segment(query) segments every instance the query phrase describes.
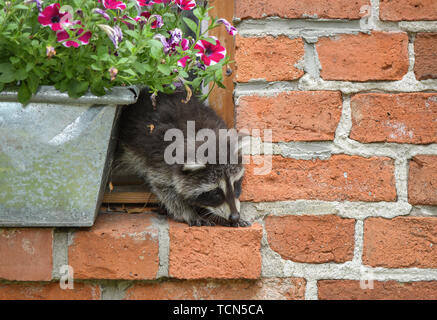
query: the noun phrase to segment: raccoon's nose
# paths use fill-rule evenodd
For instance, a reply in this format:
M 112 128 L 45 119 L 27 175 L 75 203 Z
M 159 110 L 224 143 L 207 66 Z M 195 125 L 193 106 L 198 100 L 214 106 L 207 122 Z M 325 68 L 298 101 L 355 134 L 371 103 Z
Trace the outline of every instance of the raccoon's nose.
M 231 223 L 237 223 L 240 219 L 240 217 L 239 212 L 236 212 L 232 213 L 229 219 Z

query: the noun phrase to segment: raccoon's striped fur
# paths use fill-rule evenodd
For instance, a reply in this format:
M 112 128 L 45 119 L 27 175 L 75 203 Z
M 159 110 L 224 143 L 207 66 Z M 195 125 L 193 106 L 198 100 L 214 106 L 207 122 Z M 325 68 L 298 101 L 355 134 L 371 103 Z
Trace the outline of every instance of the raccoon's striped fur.
M 204 105 L 197 99 L 193 98 L 186 104 L 181 102 L 185 97 L 183 93 L 178 93 L 171 95 L 158 95 L 157 100 L 157 106 L 153 107 L 148 93 L 143 90 L 137 103 L 124 108 L 120 123 L 118 155 L 116 161 L 117 167 L 140 176 L 144 178 L 170 216 L 178 221 L 183 221 L 191 225 L 207 225 L 248 226 L 248 223 L 240 219 L 240 204 L 239 199 L 244 172 L 244 168 L 241 162 L 241 153 L 237 164 L 178 164 L 168 165 L 164 159 L 164 151 L 173 141 L 164 141 L 165 132 L 169 129 L 180 129 L 186 138 L 187 128 L 187 121 L 194 121 L 196 134 L 200 129 L 210 129 L 217 133 L 221 129 L 227 129 L 224 121 L 210 108 Z M 231 148 L 229 141 L 227 148 L 228 152 L 238 149 Z

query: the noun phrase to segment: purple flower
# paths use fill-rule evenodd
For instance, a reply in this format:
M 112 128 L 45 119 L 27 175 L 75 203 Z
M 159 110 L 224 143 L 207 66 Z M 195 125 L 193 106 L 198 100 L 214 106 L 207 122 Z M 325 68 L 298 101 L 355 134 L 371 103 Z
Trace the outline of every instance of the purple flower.
M 24 3 L 27 4 L 32 3 L 32 2 L 36 3 L 37 8 L 40 13 L 42 10 L 42 1 L 40 0 L 28 0 Z
M 178 45 L 182 40 L 182 38 L 183 34 L 181 30 L 177 28 L 173 29 L 175 30 L 169 31 L 170 35 L 170 37 L 169 44 L 173 46 L 174 45 Z
M 225 27 L 228 33 L 228 34 L 233 36 L 237 34 L 237 29 L 230 23 L 225 19 L 223 18 L 216 21 L 218 22 L 216 23 L 221 24 L 219 23 L 224 24 Z
M 93 10 L 96 14 L 97 13 L 103 16 L 103 18 L 104 18 L 109 21 L 110 20 L 110 16 L 105 12 L 106 11 L 98 8 L 96 8 Z
M 181 30 L 177 28 L 169 32 L 169 38 L 167 38 L 161 34 L 157 34 L 153 37 L 156 39 L 159 39 L 163 45 L 164 51 L 166 54 L 170 54 L 171 55 L 175 53 L 176 53 L 176 47 L 179 46 L 185 51 L 189 48 L 190 44 L 188 39 L 182 38 L 183 34 Z
M 155 15 L 151 15 L 149 19 L 148 17 L 148 21 L 152 21 L 151 26 L 152 29 L 160 28 L 164 25 L 162 17 L 160 15 L 154 14 Z
M 108 36 L 113 43 L 116 49 L 118 49 L 119 42 L 120 43 L 123 39 L 123 34 L 121 28 L 118 26 L 113 27 L 113 28 L 107 25 L 98 25 Z

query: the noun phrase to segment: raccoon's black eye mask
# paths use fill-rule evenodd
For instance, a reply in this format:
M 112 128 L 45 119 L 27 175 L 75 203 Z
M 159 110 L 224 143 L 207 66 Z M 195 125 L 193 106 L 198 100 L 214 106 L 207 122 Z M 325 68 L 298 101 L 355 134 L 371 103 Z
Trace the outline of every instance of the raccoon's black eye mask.
M 206 192 L 203 193 L 196 198 L 195 203 L 196 203 L 203 206 L 214 207 L 220 206 L 225 200 L 225 196 L 223 192 L 220 188 L 216 188 L 216 189 Z
M 243 178 L 239 179 L 239 180 L 234 182 L 234 193 L 236 198 L 239 198 L 241 194 L 242 188 L 242 184 Z

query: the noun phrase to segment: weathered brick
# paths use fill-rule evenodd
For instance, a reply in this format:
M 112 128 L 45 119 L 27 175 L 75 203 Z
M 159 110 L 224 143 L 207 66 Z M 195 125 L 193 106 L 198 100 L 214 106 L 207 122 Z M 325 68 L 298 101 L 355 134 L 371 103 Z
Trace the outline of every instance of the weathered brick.
M 322 68 L 321 73 L 321 77 L 326 80 L 333 80 L 356 81 L 360 82 L 382 80 L 401 80 L 408 71 L 409 64 L 408 49 L 408 37 L 406 33 L 397 33 L 373 32 L 372 34 L 344 35 L 328 38 L 321 38 L 316 46 Z
M 408 195 L 408 199 L 411 204 L 420 205 L 437 205 L 437 156 L 423 155 L 419 155 L 414 157 L 409 163 Z
M 0 229 L 0 279 L 23 281 L 49 281 L 52 277 L 52 260 L 53 230 L 50 228 L 45 229 L 39 228 L 9 228 L 7 229 Z
M 254 279 L 260 277 L 261 267 L 261 259 L 260 250 L 262 234 L 262 226 L 255 224 L 248 228 L 214 227 L 189 227 L 188 225 L 171 221 L 169 230 L 170 236 L 169 275 L 174 278 L 187 279 L 215 278 L 218 279 Z
M 185 281 L 176 281 L 174 280 L 156 283 L 149 283 L 137 284 L 130 288 L 126 292 L 126 299 L 133 300 L 303 300 L 305 296 L 305 289 L 306 281 L 302 278 L 265 278 L 258 280 L 207 280 Z
M 364 231 L 363 264 L 376 267 L 399 268 L 437 268 L 437 219 L 425 217 L 398 217 L 393 219 L 375 218 L 369 218 L 365 220 Z
M 154 279 L 158 270 L 159 258 L 158 230 L 152 223 L 153 215 L 149 214 L 100 214 L 94 226 L 90 229 L 81 230 L 74 233 L 73 242 L 69 247 L 69 263 L 74 268 L 74 279 Z
M 237 127 L 240 129 L 245 128 L 250 130 L 255 129 L 272 129 L 273 137 L 273 142 L 284 141 L 314 141 L 333 140 L 335 136 L 335 132 L 341 116 L 342 110 L 342 96 L 340 92 L 326 91 L 313 91 L 309 92 L 301 91 L 295 91 L 281 93 L 274 96 L 263 97 L 261 96 L 245 96 L 240 98 L 238 106 L 236 109 L 237 117 Z
M 398 21 L 433 20 L 437 20 L 437 2 L 434 0 L 380 0 L 380 19 L 387 21 Z
M 242 201 L 252 201 L 256 202 L 305 199 L 310 200 L 344 201 L 367 201 L 371 202 L 382 201 L 396 201 L 396 192 L 394 174 L 394 163 L 392 159 L 384 157 L 363 158 L 358 156 L 338 155 L 333 155 L 329 160 L 298 160 L 274 155 L 271 160 L 272 170 L 266 175 L 255 175 L 256 171 L 269 166 L 269 157 L 253 156 L 250 164 L 246 165 L 246 173 L 243 185 Z
M 354 238 L 355 220 L 341 218 L 335 215 L 313 216 L 287 216 L 283 217 L 271 216 L 267 218 L 265 225 L 269 244 L 271 249 L 280 254 L 283 259 L 306 263 L 322 263 L 331 262 L 340 263 L 352 260 L 354 248 Z
M 391 94 L 368 93 L 355 95 L 351 100 L 352 120 L 352 129 L 350 134 L 350 138 L 364 143 L 375 142 L 388 142 L 418 144 L 437 143 L 437 94 L 429 93 L 413 93 Z
M 282 36 L 275 38 L 270 36 L 261 38 L 244 38 L 237 36 L 236 41 L 236 80 L 239 82 L 247 82 L 252 79 L 264 79 L 267 81 L 281 81 L 298 79 L 305 74 L 303 70 L 297 68 L 296 65 L 304 56 L 304 43 L 301 38 L 295 39 L 289 39 L 288 37 Z
M 415 46 L 415 65 L 414 69 L 417 80 L 437 79 L 437 33 L 420 33 L 416 35 Z M 437 7 L 437 1 L 436 4 Z
M 19 283 L 9 284 L 0 284 L 0 300 L 99 300 L 101 296 L 100 286 L 96 285 L 80 283 L 74 282 L 74 289 L 61 289 L 60 285 L 57 281 L 56 283 L 49 283 L 45 284 L 37 283 L 29 283 L 23 284 Z
M 250 18 L 253 19 L 259 19 L 271 16 L 278 16 L 282 18 L 307 18 L 340 19 L 361 19 L 360 8 L 365 5 L 370 5 L 370 0 L 338 0 L 334 1 L 318 0 L 289 0 L 285 1 L 279 0 L 236 0 L 235 4 L 236 16 L 242 19 Z
M 437 281 L 422 282 L 408 282 L 386 281 L 373 281 L 373 289 L 361 289 L 360 285 L 360 281 L 350 280 L 322 280 L 318 282 L 318 295 L 321 300 L 437 300 Z

